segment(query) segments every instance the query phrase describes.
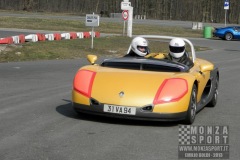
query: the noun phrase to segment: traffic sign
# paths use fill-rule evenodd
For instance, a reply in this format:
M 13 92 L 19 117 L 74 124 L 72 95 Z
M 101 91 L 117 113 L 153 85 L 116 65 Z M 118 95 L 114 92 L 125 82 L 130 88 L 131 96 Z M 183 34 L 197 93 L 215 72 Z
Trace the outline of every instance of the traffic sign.
M 85 22 L 86 26 L 97 27 L 99 26 L 99 15 L 91 14 L 86 14 L 86 24 Z
M 129 10 L 131 6 L 131 2 L 121 2 L 121 10 Z
M 93 49 L 93 45 L 94 31 L 94 27 L 98 27 L 99 25 L 99 15 L 95 15 L 94 13 L 92 14 L 86 14 L 86 18 L 85 25 L 88 26 L 92 27 L 91 37 L 92 37 L 91 49 Z
M 229 0 L 225 0 L 224 3 L 224 8 L 225 10 L 229 10 Z
M 129 17 L 128 10 L 124 10 L 122 13 L 122 16 L 123 20 L 128 20 L 128 15 Z

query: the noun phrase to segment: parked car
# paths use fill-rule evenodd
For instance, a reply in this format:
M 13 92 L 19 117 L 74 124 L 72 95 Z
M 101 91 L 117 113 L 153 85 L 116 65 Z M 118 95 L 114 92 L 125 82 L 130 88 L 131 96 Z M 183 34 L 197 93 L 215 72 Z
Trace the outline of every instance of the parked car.
M 222 39 L 230 41 L 231 40 L 236 39 L 240 39 L 240 26 L 228 26 L 230 27 L 216 28 L 215 29 L 213 33 L 213 36 L 216 37 L 218 37 Z
M 190 56 L 195 66 L 190 67 L 183 64 L 164 59 L 150 58 L 140 57 L 142 58 L 133 58 L 125 57 L 106 59 L 100 64 L 95 64 L 97 57 L 96 55 L 88 55 L 88 59 L 91 65 L 81 67 L 77 72 L 73 81 L 72 100 L 72 105 L 76 112 L 120 118 L 165 121 L 185 120 L 186 124 L 192 124 L 198 111 L 207 106 L 213 107 L 217 104 L 219 77 L 219 72 L 217 67 L 212 63 L 204 59 L 196 58 L 194 46 L 188 39 L 182 39 L 190 45 L 191 49 Z M 171 39 L 173 37 L 161 36 L 142 35 L 145 38 Z

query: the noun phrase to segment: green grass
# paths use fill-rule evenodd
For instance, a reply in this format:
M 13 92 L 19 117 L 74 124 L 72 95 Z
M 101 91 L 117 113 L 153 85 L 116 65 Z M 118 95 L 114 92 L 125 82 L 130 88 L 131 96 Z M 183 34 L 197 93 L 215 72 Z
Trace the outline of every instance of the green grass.
M 0 62 L 18 61 L 22 61 L 54 59 L 72 59 L 86 57 L 87 54 L 95 54 L 99 56 L 121 56 L 125 54 L 128 48 L 131 41 L 131 38 L 120 36 L 111 36 L 109 37 L 94 38 L 94 47 L 95 48 L 91 49 L 91 38 L 87 39 L 83 39 L 67 40 L 56 41 L 28 42 L 23 44 L 9 45 L 0 45 Z M 91 28 L 85 26 L 85 22 L 80 21 L 51 19 L 27 18 L 0 17 L 0 28 L 10 28 L 29 29 L 55 31 L 64 31 L 66 32 L 75 31 L 79 32 L 92 30 Z M 133 35 L 146 34 L 167 35 L 171 36 L 190 37 L 202 37 L 202 31 L 180 28 L 182 27 L 163 27 L 152 25 L 147 25 L 133 24 Z M 100 26 L 94 29 L 101 33 L 109 33 L 122 34 L 123 23 L 112 23 L 100 22 Z M 168 44 L 152 41 L 150 47 L 152 52 L 168 52 Z M 201 47 L 197 47 L 197 50 L 201 50 Z
M 85 21 L 55 19 L 51 19 L 29 18 L 24 18 L 4 17 L 0 17 L 0 28 L 10 28 L 29 29 L 57 31 L 87 31 L 91 30 L 91 28 L 85 26 Z M 202 37 L 202 31 L 189 29 L 178 27 L 164 27 L 153 25 L 133 24 L 133 34 L 137 35 L 142 34 L 151 34 L 175 36 L 186 37 Z M 103 22 L 100 21 L 100 26 L 95 28 L 95 30 L 104 33 L 111 33 L 122 34 L 123 28 L 123 23 Z
M 95 38 L 94 41 L 94 47 L 95 48 L 91 49 L 91 39 L 79 39 L 71 40 L 51 41 L 31 42 L 25 43 L 21 45 L 9 45 L 6 52 L 2 51 L 0 54 L 0 62 L 19 61 L 39 60 L 46 59 L 72 59 L 86 57 L 87 54 L 95 54 L 99 56 L 118 56 L 122 54 L 126 51 L 131 40 L 130 38 L 119 36 L 121 37 L 115 37 Z M 117 43 L 119 45 L 113 45 Z

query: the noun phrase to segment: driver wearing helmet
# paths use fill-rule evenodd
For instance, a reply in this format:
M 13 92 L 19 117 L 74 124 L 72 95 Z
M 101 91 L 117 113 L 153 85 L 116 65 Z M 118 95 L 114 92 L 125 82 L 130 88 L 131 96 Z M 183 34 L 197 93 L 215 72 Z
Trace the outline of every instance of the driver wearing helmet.
M 132 41 L 130 45 L 127 53 L 124 57 L 144 57 L 149 54 L 148 41 L 145 39 L 141 37 L 135 37 Z
M 185 49 L 185 42 L 180 38 L 175 38 L 171 40 L 169 44 L 169 51 L 170 51 L 167 57 L 167 59 L 169 59 L 173 61 L 174 62 L 178 62 L 186 65 L 190 67 L 190 69 L 193 65 L 193 63 L 191 59 L 190 59 L 188 54 L 186 50 Z

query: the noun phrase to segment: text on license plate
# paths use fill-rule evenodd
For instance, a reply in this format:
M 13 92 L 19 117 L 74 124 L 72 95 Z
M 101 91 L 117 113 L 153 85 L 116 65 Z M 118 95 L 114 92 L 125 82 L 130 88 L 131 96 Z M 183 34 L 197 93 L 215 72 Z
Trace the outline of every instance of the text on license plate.
M 136 113 L 136 108 L 132 107 L 119 106 L 111 105 L 104 104 L 104 112 L 107 112 L 120 114 L 135 115 Z

